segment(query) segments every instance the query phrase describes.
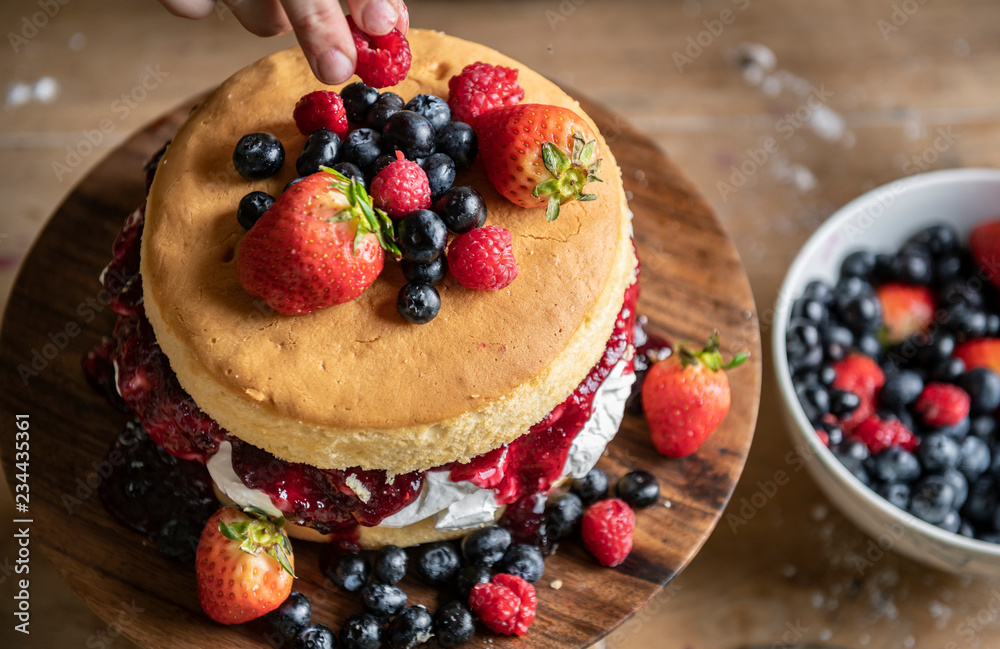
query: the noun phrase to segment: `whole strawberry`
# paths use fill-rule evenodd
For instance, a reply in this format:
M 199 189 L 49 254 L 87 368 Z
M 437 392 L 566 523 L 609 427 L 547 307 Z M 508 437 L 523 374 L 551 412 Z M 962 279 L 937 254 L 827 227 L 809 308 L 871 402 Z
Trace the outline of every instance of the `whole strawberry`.
M 405 159 L 402 152 L 396 151 L 396 160 L 390 163 L 377 174 L 371 182 L 370 192 L 375 206 L 383 210 L 392 218 L 400 219 L 415 211 L 429 208 L 431 204 L 431 195 L 428 178 L 424 170 L 416 163 Z
M 747 354 L 739 354 L 724 366 L 719 351 L 719 332 L 714 332 L 702 350 L 694 351 L 682 345 L 667 359 L 653 364 L 648 371 L 641 390 L 643 408 L 650 428 L 653 443 L 659 452 L 668 457 L 685 457 L 694 453 L 717 427 L 729 411 L 731 397 L 729 385 L 725 370 L 738 366 L 746 359 Z
M 894 282 L 881 285 L 877 290 L 877 295 L 880 302 L 883 320 L 882 339 L 891 345 L 899 343 L 920 332 L 925 331 L 933 322 L 936 309 L 933 295 L 927 287 L 915 286 Z
M 363 186 L 335 171 L 330 170 L 313 174 L 297 182 L 284 192 L 245 235 L 240 245 L 237 260 L 238 277 L 241 285 L 250 294 L 263 299 L 278 312 L 285 315 L 300 315 L 352 300 L 362 293 L 379 276 L 384 264 L 384 249 L 396 253 L 391 222 L 381 210 L 375 210 Z
M 1000 374 L 1000 338 L 983 338 L 962 343 L 955 349 L 954 356 L 963 360 L 967 369 L 980 368 L 988 368 Z
M 201 535 L 196 553 L 196 571 L 199 601 L 204 611 L 214 620 L 223 624 L 239 624 L 262 616 L 280 606 L 289 596 L 294 576 L 294 559 L 289 541 L 281 527 L 283 520 L 272 520 L 256 511 L 244 512 L 234 507 L 223 507 L 210 517 Z
M 526 208 L 546 207 L 546 218 L 551 221 L 558 217 L 561 205 L 573 200 L 594 200 L 597 196 L 583 191 L 588 183 L 599 180 L 600 160 L 596 138 L 590 126 L 575 112 L 566 108 L 536 104 L 521 104 L 496 108 L 480 115 L 475 126 L 479 144 L 480 156 L 490 182 L 499 193 L 512 202 Z
M 970 235 L 969 245 L 973 257 L 996 287 L 1000 288 L 1000 274 L 995 272 L 998 254 L 1000 254 L 1000 220 L 979 224 Z
M 599 501 L 590 507 L 582 517 L 581 532 L 586 549 L 604 566 L 613 567 L 622 564 L 630 553 L 633 546 L 633 534 L 635 526 L 635 514 L 629 505 L 621 499 L 613 498 Z

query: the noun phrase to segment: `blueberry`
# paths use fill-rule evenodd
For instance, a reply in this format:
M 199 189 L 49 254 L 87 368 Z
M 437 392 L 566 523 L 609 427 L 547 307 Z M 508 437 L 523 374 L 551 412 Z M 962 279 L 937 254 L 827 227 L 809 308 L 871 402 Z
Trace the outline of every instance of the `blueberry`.
M 842 261 L 840 271 L 842 277 L 858 277 L 864 279 L 869 279 L 875 266 L 876 261 L 875 256 L 872 252 L 865 250 L 858 250 L 847 255 Z
M 857 409 L 860 404 L 860 398 L 854 393 L 847 391 L 834 389 L 829 392 L 829 412 L 839 419 L 844 419 L 848 417 Z
M 432 200 L 437 200 L 452 187 L 456 177 L 456 167 L 451 158 L 442 153 L 435 153 L 424 159 L 420 164 L 428 178 Z
M 979 530 L 976 534 L 975 538 L 988 543 L 1000 544 L 1000 532 L 992 530 Z
M 390 153 L 379 156 L 367 171 L 369 177 L 373 179 L 390 164 L 396 161 L 397 157 L 393 154 Z
M 575 530 L 582 518 L 584 511 L 583 503 L 579 496 L 570 492 L 556 496 L 551 496 L 547 505 L 547 529 L 551 540 L 557 540 L 568 537 Z
M 456 587 L 459 594 L 466 602 L 468 599 L 469 595 L 476 584 L 489 582 L 491 578 L 491 572 L 489 567 L 477 564 L 470 564 L 461 569 L 456 580 Z
M 295 178 L 291 180 L 286 184 L 282 190 L 282 194 L 283 193 L 289 190 L 293 186 L 305 178 L 300 176 Z
M 409 282 L 422 284 L 435 285 L 439 283 L 445 278 L 448 269 L 446 255 L 441 255 L 434 261 L 423 263 L 410 261 L 403 259 L 400 263 L 400 267 L 404 276 Z
M 195 560 L 197 546 L 205 523 L 189 514 L 182 513 L 171 518 L 163 525 L 157 534 L 156 539 L 157 548 L 161 555 L 170 560 L 180 563 L 189 563 Z
M 982 308 L 984 305 L 984 298 L 982 292 L 965 280 L 959 279 L 944 284 L 938 292 L 938 300 L 948 305 L 953 305 L 961 303 L 974 308 Z
M 818 345 L 821 341 L 819 329 L 815 323 L 803 318 L 793 318 L 789 323 L 785 333 L 786 343 L 786 347 L 791 355 L 793 349 L 804 349 Z
M 885 450 L 875 457 L 874 466 L 875 477 L 886 482 L 894 482 L 909 483 L 918 478 L 921 472 L 921 466 L 915 455 L 896 445 Z
M 533 583 L 540 579 L 544 571 L 544 559 L 540 550 L 532 545 L 522 544 L 515 544 L 510 547 L 499 562 L 494 567 L 497 573 L 512 574 Z
M 943 434 L 959 442 L 965 439 L 969 433 L 971 426 L 969 417 L 967 417 L 956 424 L 951 426 L 944 426 L 934 429 L 934 432 Z M 911 426 L 907 426 L 912 430 L 915 429 Z
M 955 494 L 954 506 L 956 509 L 961 508 L 968 498 L 969 492 L 969 480 L 959 471 L 952 468 L 941 473 L 941 477 L 953 487 Z
M 633 470 L 620 478 L 616 485 L 615 490 L 618 497 L 626 502 L 634 509 L 641 509 L 649 507 L 656 503 L 660 495 L 660 489 L 657 479 L 650 473 L 640 470 Z
M 821 429 L 827 433 L 828 441 L 828 445 L 832 448 L 842 443 L 844 437 L 843 430 L 835 424 L 825 422 L 821 422 Z
M 1000 315 L 993 313 L 987 313 L 987 321 L 986 336 L 991 337 L 997 337 L 1000 332 Z
M 974 480 L 984 473 L 991 465 L 991 455 L 989 447 L 986 442 L 975 436 L 969 436 L 962 441 L 960 453 L 961 458 L 957 468 L 970 480 Z
M 373 560 L 372 573 L 373 578 L 381 583 L 390 585 L 398 583 L 406 574 L 407 566 L 407 555 L 402 549 L 394 545 L 388 545 L 381 548 L 375 555 Z
M 891 260 L 890 271 L 895 279 L 905 283 L 916 285 L 926 285 L 930 283 L 932 278 L 932 263 L 930 257 L 917 250 L 909 250 L 903 249 Z
M 285 156 L 284 149 L 279 139 L 268 133 L 259 132 L 245 135 L 238 142 L 233 153 L 233 163 L 236 170 L 240 175 L 249 180 L 261 180 L 272 176 L 279 172 L 283 165 Z
M 401 150 L 406 158 L 412 160 L 429 156 L 435 151 L 435 131 L 430 122 L 423 116 L 408 110 L 401 110 L 389 117 L 383 129 L 384 145 L 390 150 Z
M 976 307 L 969 306 L 963 302 L 947 306 L 944 318 L 944 326 L 954 333 L 957 340 L 962 341 L 985 337 L 988 324 L 987 317 L 984 311 Z
M 878 330 L 882 324 L 882 315 L 881 306 L 877 298 L 872 294 L 862 293 L 846 300 L 839 308 L 839 314 L 841 319 L 850 329 L 859 334 Z
M 361 591 L 362 604 L 367 612 L 381 620 L 397 614 L 406 605 L 407 599 L 406 593 L 396 586 L 376 583 L 372 583 L 364 587 Z
M 961 272 L 963 268 L 963 258 L 958 252 L 948 252 L 933 261 L 933 267 L 932 271 L 935 278 L 938 283 L 945 283 L 960 278 Z
M 832 385 L 836 379 L 836 371 L 832 365 L 827 364 L 820 367 L 815 380 L 821 385 L 828 387 L 832 386 Z
M 870 474 L 864 466 L 860 466 L 855 470 L 851 472 L 854 477 L 864 486 L 870 488 L 872 487 L 872 480 Z
M 817 345 L 803 350 L 789 350 L 788 357 L 789 368 L 793 375 L 799 375 L 804 372 L 810 372 L 819 368 L 823 360 L 823 351 L 821 345 Z
M 382 639 L 382 626 L 378 618 L 368 613 L 359 613 L 351 615 L 344 623 L 339 633 L 341 649 L 376 649 L 380 646 Z
M 983 476 L 971 483 L 969 487 L 969 494 L 964 504 L 961 508 L 961 513 L 976 524 L 983 524 L 993 521 L 994 513 L 997 509 L 997 493 L 994 479 L 989 476 Z
M 389 104 L 376 104 L 367 114 L 365 122 L 366 127 L 370 128 L 379 132 L 382 132 L 389 118 L 403 108 Z
M 422 604 L 405 608 L 399 615 L 395 617 L 389 625 L 386 635 L 387 642 L 390 649 L 411 649 L 428 641 L 432 635 L 433 619 L 428 610 Z
M 487 213 L 485 203 L 481 195 L 472 187 L 462 185 L 451 188 L 432 204 L 432 210 L 438 214 L 449 230 L 457 234 L 461 234 L 482 226 L 486 220 Z
M 938 527 L 952 533 L 958 533 L 961 526 L 961 518 L 959 514 L 956 510 L 950 510 L 945 514 L 944 519 L 936 524 Z
M 971 397 L 970 413 L 974 415 L 993 413 L 1000 405 L 1000 376 L 988 368 L 973 368 L 960 377 L 958 383 Z
M 882 345 L 874 333 L 869 331 L 860 335 L 856 340 L 856 346 L 859 352 L 872 358 L 879 358 L 882 354 Z
M 958 246 L 958 235 L 952 226 L 943 223 L 929 226 L 921 230 L 912 236 L 908 241 L 925 247 L 932 255 L 936 256 L 955 251 Z
M 451 122 L 451 111 L 446 101 L 434 95 L 424 94 L 417 94 L 405 104 L 404 108 L 417 113 L 426 118 L 437 132 Z
M 341 148 L 341 141 L 337 134 L 327 129 L 318 129 L 306 138 L 302 152 L 296 161 L 296 171 L 299 176 L 307 176 L 320 171 L 320 166 L 331 167 L 340 162 Z
M 349 162 L 364 170 L 368 169 L 382 153 L 382 139 L 380 133 L 368 128 L 359 128 L 348 134 L 341 149 L 341 161 Z
M 854 344 L 854 334 L 846 327 L 839 325 L 830 325 L 822 332 L 822 342 L 824 353 L 828 360 L 835 361 L 843 359 L 850 351 Z
M 262 191 L 255 191 L 247 194 L 240 200 L 237 211 L 237 219 L 241 226 L 248 230 L 252 227 L 267 210 L 272 206 L 276 198 Z
M 357 123 L 364 123 L 368 113 L 375 104 L 379 98 L 378 90 L 370 87 L 359 81 L 345 86 L 340 93 L 348 120 Z
M 930 375 L 930 379 L 934 381 L 956 383 L 966 371 L 966 366 L 963 360 L 957 357 L 953 357 L 939 363 L 932 368 Z
M 501 559 L 511 544 L 511 533 L 503 527 L 492 525 L 472 531 L 462 539 L 461 548 L 464 555 L 470 563 L 489 567 Z
M 436 150 L 449 156 L 454 162 L 458 170 L 466 169 L 472 164 L 478 154 L 478 142 L 476 134 L 472 127 L 463 122 L 451 122 L 438 130 L 435 140 L 436 144 Z
M 961 452 L 958 443 L 950 437 L 941 433 L 933 433 L 923 438 L 918 448 L 918 455 L 925 469 L 930 472 L 939 472 L 958 467 Z
M 423 579 L 433 584 L 443 584 L 453 580 L 460 570 L 461 564 L 458 553 L 453 545 L 447 542 L 437 542 L 421 546 L 418 551 L 417 560 L 417 571 Z
M 934 524 L 942 522 L 953 507 L 955 498 L 954 488 L 942 477 L 938 475 L 931 475 L 921 480 L 912 491 L 911 501 L 909 510 L 911 514 L 929 523 Z
M 830 412 L 830 399 L 827 390 L 818 384 L 801 384 L 796 386 L 796 393 L 803 410 L 810 422 L 816 425 L 824 415 Z
M 429 210 L 418 210 L 408 215 L 397 223 L 396 232 L 398 245 L 404 259 L 411 261 L 423 263 L 430 262 L 438 258 L 444 251 L 447 244 L 448 234 L 445 224 L 435 213 Z
M 832 288 L 827 284 L 820 280 L 813 280 L 808 283 L 803 291 L 803 297 L 815 300 L 828 305 L 832 303 L 834 298 L 834 293 Z
M 331 629 L 325 625 L 319 624 L 311 624 L 300 630 L 294 638 L 292 642 L 292 649 L 336 649 L 336 639 Z
M 294 590 L 283 603 L 266 615 L 266 619 L 272 630 L 284 636 L 296 635 L 308 624 L 312 613 L 312 608 L 307 596 Z
M 909 506 L 910 495 L 911 491 L 909 485 L 899 482 L 891 482 L 881 485 L 876 491 L 879 496 L 898 508 L 905 511 Z
M 957 533 L 962 536 L 968 538 L 975 538 L 975 534 L 973 526 L 967 520 L 963 519 L 961 522 L 959 529 Z
M 469 641 L 474 634 L 475 628 L 473 617 L 469 609 L 461 601 L 453 601 L 444 605 L 435 612 L 433 620 L 434 635 L 438 644 L 447 649 L 458 646 Z
M 404 101 L 400 95 L 390 91 L 385 91 L 380 93 L 376 102 L 376 105 L 392 106 L 401 109 L 404 107 Z
M 912 403 L 918 398 L 924 388 L 924 382 L 920 375 L 911 370 L 902 370 L 892 376 L 887 378 L 878 396 L 880 404 L 891 409 L 897 409 Z
M 877 283 L 881 284 L 894 279 L 892 274 L 891 267 L 893 256 L 887 253 L 876 253 L 875 258 L 875 265 L 872 274 L 872 280 Z
M 365 176 L 361 169 L 355 164 L 348 162 L 339 162 L 331 167 L 349 179 L 353 179 L 362 185 L 365 185 Z
M 994 441 L 994 435 L 997 424 L 996 419 L 990 415 L 981 415 L 970 418 L 970 433 L 986 442 L 991 443 Z
M 848 439 L 833 448 L 833 452 L 835 456 L 851 473 L 856 473 L 861 467 L 862 462 L 866 460 L 870 457 L 870 452 L 865 444 L 859 440 L 853 439 Z
M 579 497 L 585 506 L 589 506 L 598 500 L 605 498 L 607 493 L 609 484 L 607 476 L 602 470 L 595 468 L 589 471 L 584 477 L 574 479 L 570 490 Z
M 349 553 L 339 557 L 333 567 L 331 578 L 336 585 L 349 592 L 356 592 L 364 586 L 368 578 L 370 570 L 367 560 L 360 553 Z
M 414 324 L 425 324 L 434 319 L 440 311 L 441 301 L 438 291 L 431 285 L 420 283 L 407 283 L 399 291 L 396 304 L 398 313 L 408 322 Z

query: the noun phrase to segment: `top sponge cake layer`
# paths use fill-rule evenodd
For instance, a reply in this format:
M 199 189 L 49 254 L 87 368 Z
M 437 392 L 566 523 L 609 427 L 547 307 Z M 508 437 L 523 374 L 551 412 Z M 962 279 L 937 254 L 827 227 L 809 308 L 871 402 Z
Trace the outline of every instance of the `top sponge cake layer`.
M 598 200 L 565 205 L 557 222 L 546 222 L 543 209 L 524 210 L 506 201 L 490 186 L 478 161 L 455 182 L 474 185 L 485 198 L 489 223 L 510 229 L 520 276 L 501 291 L 469 291 L 449 277 L 439 288 L 442 304 L 439 316 L 425 326 L 405 323 L 395 310 L 396 293 L 405 282 L 396 262 L 387 258 L 384 274 L 357 300 L 299 317 L 280 316 L 244 291 L 237 280 L 235 257 L 244 231 L 235 218 L 236 205 L 244 194 L 258 189 L 276 196 L 295 175 L 294 162 L 304 142 L 290 115 L 299 96 L 324 87 L 312 75 L 299 48 L 275 53 L 234 74 L 191 114 L 162 158 L 148 199 L 141 260 L 147 316 L 184 389 L 229 432 L 284 459 L 325 468 L 378 468 L 397 473 L 466 460 L 520 436 L 573 391 L 601 355 L 635 267 L 619 170 L 603 139 L 599 139 L 605 182 L 588 186 Z M 489 48 L 433 32 L 414 30 L 408 35 L 415 59 L 408 78 L 392 89 L 406 99 L 423 92 L 448 97 L 448 78 L 476 60 L 518 68 L 525 102 L 555 104 L 583 113 L 575 101 L 540 75 Z M 278 176 L 256 183 L 237 175 L 230 156 L 240 136 L 257 130 L 275 134 L 285 146 L 286 162 Z

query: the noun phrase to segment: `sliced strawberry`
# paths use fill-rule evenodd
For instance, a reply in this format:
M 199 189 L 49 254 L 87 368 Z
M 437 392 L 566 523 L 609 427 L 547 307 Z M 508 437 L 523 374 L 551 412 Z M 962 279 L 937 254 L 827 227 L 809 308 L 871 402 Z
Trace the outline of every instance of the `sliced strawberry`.
M 966 342 L 959 345 L 954 352 L 954 356 L 964 361 L 967 369 L 980 368 L 989 368 L 1000 375 L 1000 338 L 985 338 Z
M 876 416 L 871 416 L 863 421 L 854 429 L 852 436 L 865 443 L 873 456 L 893 446 L 899 446 L 908 451 L 914 450 L 918 442 L 913 433 L 900 421 L 893 419 L 883 420 Z
M 852 392 L 860 398 L 860 404 L 847 418 L 839 422 L 843 430 L 848 433 L 852 432 L 859 424 L 874 414 L 877 392 L 885 384 L 885 377 L 883 371 L 872 358 L 857 353 L 853 353 L 834 364 L 835 378 L 832 387 L 836 389 Z
M 884 326 L 882 334 L 885 342 L 889 344 L 895 344 L 903 341 L 915 334 L 926 330 L 934 322 L 935 306 L 933 294 L 927 287 L 891 282 L 877 288 L 877 295 L 882 307 Z

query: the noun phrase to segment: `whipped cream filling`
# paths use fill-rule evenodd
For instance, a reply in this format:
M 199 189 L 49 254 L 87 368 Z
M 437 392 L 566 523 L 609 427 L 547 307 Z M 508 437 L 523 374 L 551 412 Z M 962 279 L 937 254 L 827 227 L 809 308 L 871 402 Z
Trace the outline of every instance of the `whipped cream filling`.
M 402 528 L 433 517 L 435 528 L 440 531 L 454 531 L 468 529 L 494 522 L 499 508 L 493 490 L 479 487 L 470 481 L 453 482 L 447 469 L 426 471 L 422 488 L 415 500 L 402 509 L 384 519 L 379 527 Z M 628 362 L 623 359 L 618 362 L 596 392 L 593 401 L 593 412 L 571 444 L 561 476 L 576 478 L 582 477 L 595 466 L 608 444 L 618 431 L 624 415 L 625 405 L 635 379 L 635 374 L 624 372 Z M 281 515 L 264 492 L 245 486 L 232 467 L 231 444 L 225 441 L 220 444 L 219 450 L 206 464 L 215 484 L 230 498 L 240 505 L 253 505 L 274 516 Z

